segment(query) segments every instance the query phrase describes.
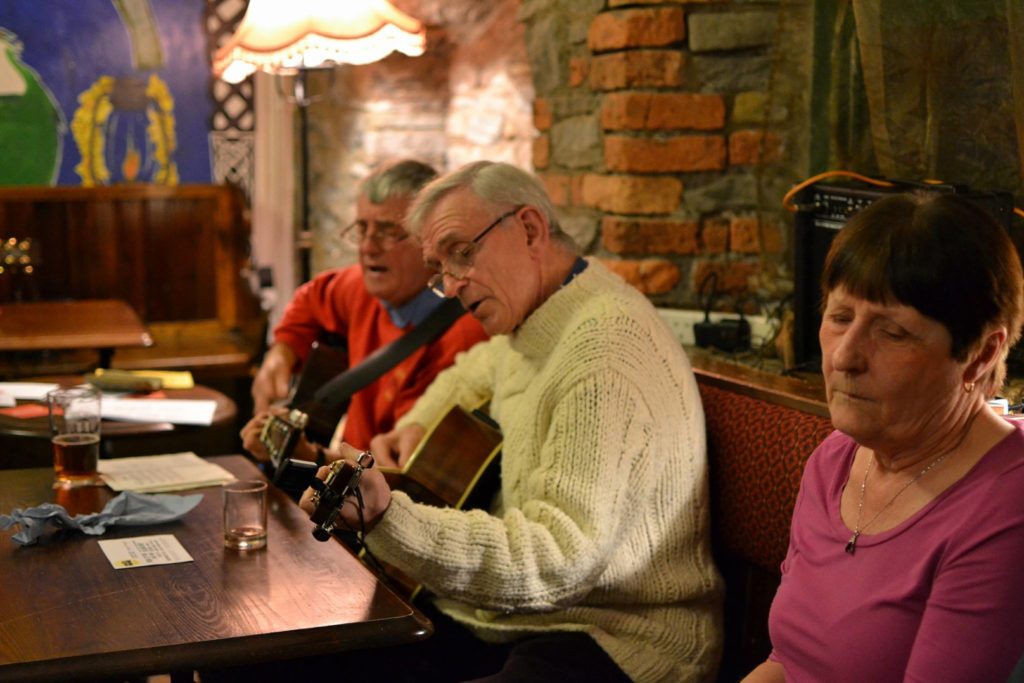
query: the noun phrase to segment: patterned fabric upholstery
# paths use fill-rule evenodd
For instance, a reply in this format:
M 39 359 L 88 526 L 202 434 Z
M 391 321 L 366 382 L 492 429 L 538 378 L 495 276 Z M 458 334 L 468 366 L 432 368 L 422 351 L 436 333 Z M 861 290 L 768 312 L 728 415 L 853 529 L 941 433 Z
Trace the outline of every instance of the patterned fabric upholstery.
M 787 551 L 790 523 L 804 464 L 814 449 L 832 430 L 829 419 L 701 383 L 699 387 L 705 412 L 712 493 L 712 524 L 716 543 L 720 549 L 777 574 Z

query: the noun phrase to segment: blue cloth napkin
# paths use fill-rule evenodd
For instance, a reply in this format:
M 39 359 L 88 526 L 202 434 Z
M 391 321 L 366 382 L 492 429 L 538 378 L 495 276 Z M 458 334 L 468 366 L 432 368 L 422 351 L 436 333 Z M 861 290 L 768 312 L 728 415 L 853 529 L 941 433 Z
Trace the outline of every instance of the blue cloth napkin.
M 78 529 L 89 535 L 102 535 L 110 525 L 149 525 L 175 521 L 193 509 L 202 499 L 202 493 L 182 496 L 163 494 L 142 494 L 126 491 L 113 498 L 99 513 L 70 516 L 63 506 L 52 503 L 45 503 L 36 507 L 24 509 L 15 508 L 10 515 L 0 515 L 0 530 L 5 530 L 18 523 L 22 529 L 11 537 L 13 542 L 22 545 L 33 545 L 45 532 L 48 524 L 60 528 Z

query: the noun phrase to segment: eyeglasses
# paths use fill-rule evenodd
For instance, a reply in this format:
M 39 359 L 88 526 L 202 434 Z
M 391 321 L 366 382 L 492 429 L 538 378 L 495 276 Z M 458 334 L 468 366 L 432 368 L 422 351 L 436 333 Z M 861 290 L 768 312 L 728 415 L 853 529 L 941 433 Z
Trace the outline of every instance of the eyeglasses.
M 461 248 L 453 249 L 445 260 L 440 265 L 440 271 L 430 278 L 428 285 L 435 294 L 442 298 L 446 297 L 444 285 L 444 279 L 446 275 L 458 280 L 464 279 L 471 268 L 480 249 L 483 238 L 507 218 L 515 214 L 526 205 L 519 205 L 514 208 L 502 214 Z
M 356 220 L 340 232 L 339 237 L 343 244 L 353 249 L 358 249 L 363 240 L 369 238 L 381 251 L 388 251 L 410 236 L 401 226 L 392 224 L 376 224 L 376 229 L 371 231 L 367 222 L 362 220 Z

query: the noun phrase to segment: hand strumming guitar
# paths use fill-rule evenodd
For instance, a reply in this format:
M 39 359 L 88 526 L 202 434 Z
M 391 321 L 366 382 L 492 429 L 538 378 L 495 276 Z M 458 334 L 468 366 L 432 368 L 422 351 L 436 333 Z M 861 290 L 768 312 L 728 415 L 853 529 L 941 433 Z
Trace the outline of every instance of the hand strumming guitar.
M 398 428 L 384 434 L 380 434 L 372 438 L 370 444 L 370 449 L 379 465 L 387 466 L 391 465 L 404 466 L 424 437 L 426 431 L 420 424 L 408 424 L 402 428 Z
M 254 414 L 260 413 L 268 409 L 271 404 L 288 396 L 292 369 L 295 365 L 296 357 L 291 348 L 281 343 L 275 343 L 267 352 L 259 370 L 254 378 L 251 392 L 254 403 Z
M 359 485 L 364 503 L 363 518 L 367 532 L 371 529 L 387 509 L 391 501 L 391 492 L 383 474 L 376 468 L 363 470 Z M 359 513 L 354 498 L 348 498 L 342 506 L 341 511 L 342 519 L 353 529 L 360 529 Z M 316 508 L 311 499 L 315 490 L 310 487 L 303 494 L 299 502 L 300 507 L 311 516 Z M 338 455 L 350 461 L 357 461 L 361 451 L 346 444 L 341 444 Z M 330 470 L 329 466 L 322 466 L 315 475 L 321 480 L 325 480 Z

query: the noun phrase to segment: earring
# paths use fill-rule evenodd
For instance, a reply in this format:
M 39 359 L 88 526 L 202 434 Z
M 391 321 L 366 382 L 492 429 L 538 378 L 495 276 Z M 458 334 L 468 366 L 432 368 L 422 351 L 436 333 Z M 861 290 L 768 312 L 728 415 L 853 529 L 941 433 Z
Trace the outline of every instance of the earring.
M 963 386 L 966 393 L 972 393 L 975 388 L 976 382 L 965 382 Z

